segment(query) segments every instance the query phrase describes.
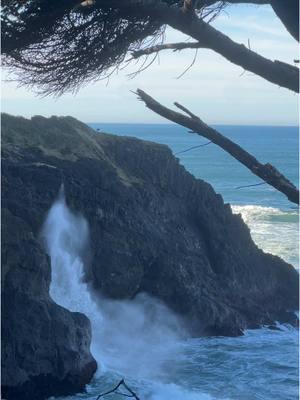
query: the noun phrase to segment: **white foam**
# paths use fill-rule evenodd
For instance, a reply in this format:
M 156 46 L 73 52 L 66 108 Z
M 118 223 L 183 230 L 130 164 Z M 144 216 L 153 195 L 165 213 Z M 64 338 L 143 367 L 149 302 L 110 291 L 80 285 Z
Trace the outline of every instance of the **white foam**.
M 299 251 L 298 248 L 299 239 L 298 220 L 298 215 L 297 211 L 284 211 L 276 208 L 251 205 L 240 206 L 238 205 L 232 205 L 233 212 L 237 214 L 241 214 L 243 219 L 250 229 L 253 239 L 257 245 L 265 251 L 281 257 L 286 261 L 292 264 L 296 267 L 298 266 Z
M 91 350 L 98 363 L 102 367 L 98 374 L 106 370 L 116 371 L 121 374 L 137 378 L 146 379 L 163 376 L 165 363 L 172 357 L 185 333 L 181 321 L 162 303 L 144 294 L 140 294 L 133 300 L 115 301 L 102 298 L 95 294 L 92 297 L 89 287 L 84 281 L 84 267 L 81 255 L 87 249 L 89 238 L 89 228 L 86 220 L 80 215 L 76 215 L 69 210 L 62 190 L 49 212 L 43 228 L 43 234 L 46 244 L 46 248 L 51 259 L 52 276 L 50 290 L 51 297 L 58 304 L 72 311 L 82 312 L 90 319 L 92 327 L 92 341 Z
M 52 206 L 48 214 L 44 225 L 42 234 L 45 239 L 47 251 L 51 259 L 51 276 L 50 295 L 55 302 L 73 312 L 80 312 L 88 316 L 92 323 L 92 338 L 91 350 L 99 364 L 99 332 L 103 319 L 100 310 L 91 297 L 87 284 L 83 281 L 84 275 L 84 267 L 81 255 L 86 249 L 88 245 L 89 235 L 88 225 L 85 219 L 80 215 L 76 215 L 71 212 L 66 205 L 64 194 L 62 187 L 59 197 Z
M 207 394 L 205 394 L 194 389 L 189 389 L 183 388 L 173 383 L 167 384 L 155 384 L 152 388 L 149 394 L 145 396 L 145 399 L 152 400 L 170 400 L 168 399 L 177 400 L 213 400 L 214 398 Z M 222 399 L 225 400 L 227 399 Z

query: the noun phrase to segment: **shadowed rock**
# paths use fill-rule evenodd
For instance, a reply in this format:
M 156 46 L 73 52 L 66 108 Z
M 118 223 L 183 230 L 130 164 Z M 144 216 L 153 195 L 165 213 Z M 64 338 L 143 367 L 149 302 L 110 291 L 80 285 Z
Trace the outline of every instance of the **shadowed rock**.
M 158 298 L 184 318 L 192 335 L 240 335 L 244 329 L 273 324 L 278 321 L 296 324 L 294 313 L 298 306 L 298 274 L 293 267 L 275 256 L 263 252 L 252 241 L 249 230 L 239 215 L 233 215 L 230 206 L 223 203 L 222 197 L 216 194 L 210 185 L 192 176 L 175 159 L 168 147 L 135 139 L 97 133 L 73 118 L 51 118 L 35 117 L 30 120 L 2 115 L 2 219 L 3 230 L 2 258 L 3 312 L 2 383 L 5 388 L 4 395 L 10 398 L 21 389 L 28 388 L 28 394 L 38 389 L 35 399 L 80 390 L 90 379 L 95 369 L 95 362 L 89 353 L 90 329 L 87 319 L 79 313 L 71 313 L 53 303 L 48 294 L 50 275 L 49 261 L 39 242 L 39 232 L 47 212 L 57 195 L 60 185 L 64 182 L 67 201 L 72 210 L 82 213 L 90 224 L 91 254 L 86 254 L 86 278 L 101 295 L 116 299 L 131 299 L 143 291 Z

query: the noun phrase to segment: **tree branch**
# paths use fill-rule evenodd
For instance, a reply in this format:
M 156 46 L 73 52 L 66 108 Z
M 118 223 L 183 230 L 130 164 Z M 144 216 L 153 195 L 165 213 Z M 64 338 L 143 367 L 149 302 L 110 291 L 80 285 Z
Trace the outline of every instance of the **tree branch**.
M 287 30 L 293 37 L 295 40 L 299 41 L 299 0 L 224 0 L 225 3 L 232 4 L 247 4 L 266 5 L 270 5 L 273 9 L 278 18 L 279 18 Z M 220 0 L 202 0 L 198 4 L 205 7 L 212 6 Z
M 214 50 L 225 57 L 225 58 L 246 70 L 253 72 L 271 82 L 287 88 L 296 92 L 299 90 L 299 69 L 296 67 L 278 60 L 272 61 L 259 55 L 243 45 L 235 43 L 229 38 L 213 28 L 211 26 L 207 25 L 210 29 L 210 40 L 206 39 L 206 41 L 202 38 L 201 42 L 194 42 L 190 43 L 186 42 L 160 44 L 132 52 L 132 57 L 135 59 L 144 55 L 149 55 L 164 50 L 168 50 L 179 51 L 184 49 L 207 48 Z M 216 35 L 218 35 L 219 43 L 217 40 Z M 222 42 L 225 45 L 222 47 Z
M 123 378 L 115 387 L 108 391 L 97 396 L 96 400 L 99 400 L 100 398 L 112 393 L 116 393 L 121 395 L 122 396 L 129 397 L 133 398 L 137 400 L 141 400 L 139 398 L 134 391 L 133 392 L 125 382 Z M 117 391 L 120 386 L 124 386 L 124 387 L 129 393 L 130 394 L 119 392 Z
M 145 104 L 150 109 L 156 113 L 171 121 L 181 125 L 191 130 L 197 134 L 206 138 L 223 149 L 251 171 L 254 174 L 273 187 L 280 192 L 286 195 L 289 200 L 294 203 L 299 204 L 299 190 L 282 174 L 273 166 L 269 163 L 265 164 L 261 164 L 256 158 L 241 147 L 214 129 L 205 124 L 200 118 L 196 116 L 187 109 L 178 103 L 173 103 L 179 108 L 189 115 L 187 116 L 167 108 L 159 103 L 142 90 L 137 89 L 137 95 Z
M 145 55 L 151 55 L 151 54 L 159 52 L 163 50 L 169 50 L 178 51 L 186 49 L 191 49 L 206 48 L 198 42 L 178 42 L 176 43 L 167 43 L 155 45 L 147 48 L 134 51 L 131 52 L 132 57 L 135 59 Z
M 293 36 L 295 40 L 299 41 L 299 0 L 270 0 L 270 3 L 275 13 L 284 25 L 288 32 Z
M 157 0 L 154 5 L 153 0 L 136 0 L 137 4 L 136 7 L 128 7 L 127 1 L 121 6 L 124 7 L 127 2 L 127 13 L 130 10 L 133 14 L 144 13 L 162 23 L 170 26 L 195 39 L 199 42 L 199 46 L 213 50 L 224 57 L 231 62 L 242 67 L 244 69 L 262 77 L 270 82 L 291 90 L 295 92 L 299 92 L 299 70 L 298 68 L 279 61 L 272 61 L 256 53 L 242 44 L 238 44 L 222 33 L 192 13 L 188 13 L 177 7 L 172 7 L 161 1 Z
M 292 36 L 297 40 L 299 40 L 299 4 L 298 0 L 198 0 L 197 9 L 212 6 L 217 3 L 221 2 L 229 4 L 244 4 L 267 5 L 271 5 L 278 17 Z M 122 0 L 122 2 L 119 0 L 100 0 L 102 6 L 106 4 L 111 7 L 127 9 L 131 9 L 135 12 L 141 7 L 145 8 L 150 7 L 153 9 L 160 7 L 161 1 L 157 0 Z M 169 6 L 165 3 L 167 7 Z
M 18 6 L 21 0 L 3 0 L 3 44 L 4 64 L 17 74 L 19 81 L 26 85 L 38 85 L 42 94 L 60 94 L 65 91 L 75 89 L 82 83 L 101 77 L 107 77 L 112 66 L 118 67 L 123 61 L 129 48 L 140 48 L 146 37 L 158 38 L 166 24 L 192 37 L 199 43 L 199 47 L 208 48 L 220 54 L 236 65 L 254 73 L 271 82 L 294 91 L 298 91 L 298 68 L 277 61 L 273 62 L 255 53 L 243 45 L 236 43 L 197 16 L 193 10 L 194 0 L 190 0 L 192 12 L 184 12 L 181 0 L 85 0 L 72 0 L 56 1 L 39 0 L 39 8 L 32 2 L 25 1 L 24 7 Z M 289 7 L 284 4 L 293 4 L 294 0 L 270 0 L 272 4 L 278 1 L 278 12 L 291 14 L 294 6 Z M 212 0 L 203 0 L 195 6 L 203 5 L 200 11 L 205 10 Z M 73 12 L 82 2 L 90 7 L 82 7 L 82 12 Z M 216 5 L 216 11 L 227 2 L 220 0 Z M 89 41 L 83 40 L 84 36 L 89 37 Z M 255 3 L 259 0 L 247 0 Z M 239 0 L 228 0 L 233 3 Z
M 127 0 L 115 7 L 122 8 L 133 15 L 139 15 L 142 13 L 162 23 L 170 26 L 193 38 L 199 42 L 199 47 L 208 48 L 218 53 L 231 62 L 242 67 L 242 68 L 262 77 L 270 82 L 291 90 L 295 92 L 299 92 L 299 69 L 290 65 L 276 60 L 272 61 L 256 53 L 242 44 L 236 43 L 227 36 L 196 16 L 196 14 L 187 12 L 180 8 L 170 6 L 166 3 L 159 0 Z M 268 0 L 275 10 L 276 3 L 276 13 L 282 21 L 284 12 L 289 15 L 295 13 L 296 23 L 298 19 L 297 9 L 299 9 L 298 0 L 284 0 L 289 2 L 290 6 L 290 10 L 285 10 L 285 6 L 281 5 L 280 10 L 281 14 L 279 16 L 279 5 L 282 0 Z M 258 4 L 256 0 L 246 2 Z M 238 0 L 231 0 L 232 3 L 238 3 Z M 210 2 L 210 0 L 204 0 L 203 3 Z M 245 3 L 246 1 L 240 0 L 239 2 Z M 115 2 L 115 0 L 110 0 L 110 2 Z

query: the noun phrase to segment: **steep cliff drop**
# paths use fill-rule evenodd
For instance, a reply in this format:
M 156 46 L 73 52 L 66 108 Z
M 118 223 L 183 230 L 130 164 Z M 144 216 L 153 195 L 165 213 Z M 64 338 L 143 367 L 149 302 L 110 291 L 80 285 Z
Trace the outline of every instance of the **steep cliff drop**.
M 86 316 L 79 312 L 71 312 L 53 301 L 49 295 L 49 287 L 51 279 L 51 270 L 49 260 L 41 246 L 37 237 L 32 234 L 29 224 L 12 213 L 9 207 L 2 209 L 2 260 L 3 264 L 2 273 L 2 325 L 1 329 L 2 337 L 1 355 L 2 367 L 2 398 L 10 400 L 43 400 L 51 396 L 67 395 L 80 392 L 91 379 L 96 371 L 97 365 L 90 352 L 91 332 L 90 322 Z M 54 266 L 62 255 L 58 239 L 53 245 L 56 249 Z M 67 246 L 73 246 L 68 237 L 62 235 L 64 229 L 58 230 Z M 61 224 L 74 222 L 60 218 Z M 80 224 L 80 220 L 74 219 L 83 229 L 85 223 Z M 24 195 L 20 202 L 23 205 L 26 201 Z M 60 283 L 67 284 L 66 279 Z M 68 284 L 75 282 L 74 278 Z M 68 266 L 70 261 L 63 264 Z M 75 311 L 77 307 L 69 309 Z
M 298 324 L 293 311 L 298 308 L 298 272 L 278 257 L 263 252 L 252 240 L 249 229 L 213 189 L 210 185 L 188 173 L 166 146 L 130 138 L 97 133 L 72 117 L 34 117 L 30 120 L 3 114 L 2 120 L 2 281 L 2 396 L 7 399 L 42 400 L 50 396 L 63 396 L 81 391 L 94 375 L 96 363 L 90 352 L 91 327 L 87 317 L 71 306 L 77 302 L 96 328 L 91 347 L 100 363 L 101 384 L 92 396 L 114 385 L 118 378 L 133 376 L 142 379 L 165 375 L 164 382 L 183 382 L 183 386 L 193 387 L 193 382 L 186 382 L 186 371 L 218 359 L 202 356 L 204 349 L 222 338 L 206 341 L 205 336 L 239 336 L 247 329 L 283 323 Z M 54 273 L 50 296 L 51 269 L 50 260 L 39 241 L 41 225 L 56 208 L 57 218 L 52 219 L 53 241 L 47 247 L 53 263 L 58 256 L 57 266 L 74 267 L 63 271 L 54 287 Z M 178 366 L 182 359 L 176 351 L 183 335 L 180 321 L 172 313 L 183 317 L 190 334 L 200 338 L 196 347 L 192 342 L 184 368 Z M 225 372 L 212 379 L 211 386 L 227 384 L 228 379 L 236 382 L 236 360 L 229 351 L 223 359 L 232 361 Z M 63 177 L 68 209 L 62 193 L 56 200 Z M 249 363 L 249 371 L 261 373 L 261 369 Z M 72 291 L 62 295 L 66 280 Z M 112 370 L 117 371 L 113 379 L 105 378 Z M 59 236 L 64 237 L 64 247 L 59 247 Z M 282 354 L 287 354 L 284 348 L 276 360 L 281 363 Z M 266 348 L 263 359 L 273 353 Z M 205 385 L 208 378 L 206 374 L 206 379 L 196 382 Z M 148 398 L 139 388 L 141 398 Z M 173 370 L 182 370 L 180 377 Z M 164 398 L 176 398 L 169 393 Z M 218 370 L 218 365 L 211 366 L 214 371 Z M 248 381 L 257 382 L 255 376 Z

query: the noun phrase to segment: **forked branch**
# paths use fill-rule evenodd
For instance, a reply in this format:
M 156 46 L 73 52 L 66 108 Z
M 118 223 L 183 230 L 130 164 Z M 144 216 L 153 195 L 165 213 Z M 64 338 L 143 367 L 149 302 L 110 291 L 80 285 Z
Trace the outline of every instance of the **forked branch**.
M 178 103 L 174 103 L 176 107 L 185 112 L 188 116 L 172 110 L 162 105 L 143 91 L 137 88 L 137 95 L 145 104 L 150 109 L 156 113 L 169 120 L 185 127 L 197 134 L 206 138 L 223 149 L 238 161 L 246 167 L 254 174 L 283 194 L 293 203 L 299 204 L 299 190 L 282 174 L 273 166 L 269 163 L 265 164 L 260 163 L 256 158 L 241 147 L 214 129 L 207 125 L 198 117 L 186 108 Z
M 99 395 L 98 396 L 96 399 L 97 400 L 104 397 L 105 396 L 114 393 L 118 394 L 122 396 L 132 398 L 136 400 L 140 400 L 140 399 L 133 390 L 129 388 L 129 387 L 125 382 L 123 378 L 115 387 L 108 391 Z M 128 393 L 119 392 L 118 389 L 122 386 L 126 389 Z
M 200 48 L 213 50 L 221 54 L 228 60 L 240 66 L 244 69 L 253 72 L 271 82 L 296 92 L 299 90 L 299 69 L 296 67 L 287 63 L 276 60 L 272 61 L 256 53 L 242 44 L 236 43 L 218 31 L 219 37 L 216 39 L 217 31 L 209 25 L 208 31 L 209 29 L 212 41 L 207 39 L 200 42 L 188 42 L 168 43 L 156 45 L 146 48 L 137 50 L 132 52 L 132 57 L 135 59 L 143 56 L 147 56 L 165 50 L 169 50 L 178 51 L 186 49 L 198 49 Z M 223 42 L 224 46 L 222 48 L 217 41 Z

